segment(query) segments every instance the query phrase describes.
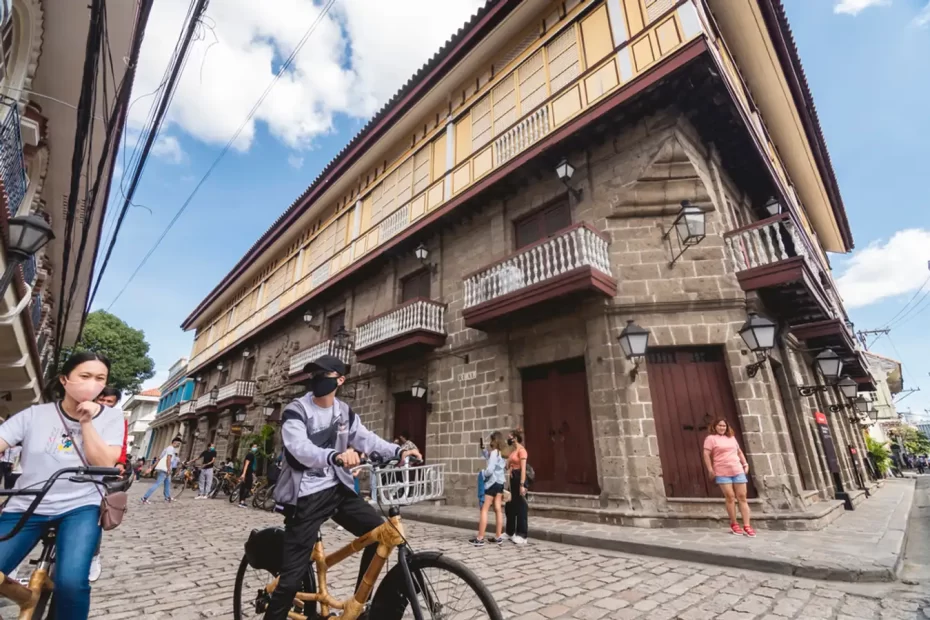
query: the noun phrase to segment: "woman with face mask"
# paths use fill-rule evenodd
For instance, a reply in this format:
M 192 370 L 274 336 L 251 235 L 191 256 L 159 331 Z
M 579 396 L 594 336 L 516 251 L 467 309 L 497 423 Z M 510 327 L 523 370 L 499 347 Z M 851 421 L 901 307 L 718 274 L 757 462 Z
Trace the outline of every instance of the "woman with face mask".
M 60 469 L 83 466 L 81 454 L 91 466 L 113 467 L 120 456 L 124 430 L 123 415 L 119 411 L 93 402 L 106 385 L 111 363 L 105 356 L 91 351 L 73 354 L 64 364 L 55 386 L 59 392 L 55 401 L 33 406 L 12 416 L 0 426 L 0 451 L 22 444 L 22 475 L 16 483 L 16 489 L 39 486 Z M 14 570 L 37 544 L 49 525 L 57 525 L 54 606 L 58 620 L 85 620 L 88 616 L 90 602 L 89 567 L 101 534 L 99 523 L 101 497 L 95 485 L 71 482 L 65 476 L 54 484 L 23 529 L 11 539 L 0 543 L 0 571 L 7 574 Z M 13 496 L 6 504 L 0 517 L 0 534 L 8 533 L 33 501 L 30 496 Z

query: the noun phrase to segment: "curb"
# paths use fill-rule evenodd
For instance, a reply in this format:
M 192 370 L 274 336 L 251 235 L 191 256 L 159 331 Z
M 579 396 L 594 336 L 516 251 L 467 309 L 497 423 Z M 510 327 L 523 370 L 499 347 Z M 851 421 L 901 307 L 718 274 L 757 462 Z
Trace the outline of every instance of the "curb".
M 794 563 L 789 561 L 721 554 L 702 549 L 620 540 L 583 534 L 536 529 L 532 538 L 549 542 L 642 555 L 652 557 L 685 561 L 805 578 L 829 581 L 871 583 L 896 581 L 903 557 L 903 545 L 894 567 L 879 567 L 857 570 L 823 566 L 813 566 Z M 476 525 L 474 519 L 440 514 L 422 513 L 408 508 L 404 513 L 404 517 L 410 520 L 474 531 Z

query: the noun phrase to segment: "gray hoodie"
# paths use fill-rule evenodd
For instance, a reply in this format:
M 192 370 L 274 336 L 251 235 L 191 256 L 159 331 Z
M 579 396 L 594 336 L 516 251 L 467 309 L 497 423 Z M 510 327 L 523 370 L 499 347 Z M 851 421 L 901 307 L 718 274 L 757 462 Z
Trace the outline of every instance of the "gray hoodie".
M 335 465 L 334 457 L 351 447 L 361 453 L 377 453 L 386 458 L 395 457 L 401 449 L 394 444 L 383 440 L 364 426 L 348 404 L 336 398 L 332 408 L 320 408 L 313 401 L 310 392 L 288 404 L 282 415 L 282 438 L 284 446 L 284 459 L 275 490 L 275 502 L 282 506 L 295 506 L 298 499 L 332 487 L 340 482 L 354 491 L 354 481 L 352 475 L 343 468 Z

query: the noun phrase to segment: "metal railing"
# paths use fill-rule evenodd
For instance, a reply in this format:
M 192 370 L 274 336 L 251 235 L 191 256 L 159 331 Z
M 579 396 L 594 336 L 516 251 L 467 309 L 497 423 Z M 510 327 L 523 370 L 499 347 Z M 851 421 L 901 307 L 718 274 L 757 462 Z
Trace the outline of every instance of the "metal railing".
M 9 216 L 15 216 L 23 200 L 27 187 L 23 154 L 23 145 L 21 135 L 19 110 L 16 102 L 4 96 L 0 101 L 0 113 L 6 112 L 5 118 L 0 125 L 0 179 L 3 183 L 8 198 Z
M 412 331 L 423 330 L 445 335 L 444 322 L 445 304 L 426 299 L 416 299 L 405 303 L 388 312 L 358 326 L 357 331 L 356 351 L 363 349 Z
M 37 332 L 40 326 L 42 315 L 42 295 L 40 294 L 32 297 L 30 311 L 33 330 Z
M 30 255 L 26 261 L 22 263 L 23 276 L 25 284 L 32 286 L 35 283 L 37 274 L 37 264 L 35 255 Z
M 217 401 L 221 401 L 232 398 L 243 397 L 254 397 L 256 385 L 254 381 L 240 380 L 236 380 L 221 387 L 218 391 Z
M 311 362 L 323 355 L 334 355 L 346 364 L 350 364 L 351 352 L 348 346 L 337 344 L 334 339 L 329 339 L 321 342 L 295 354 L 290 358 L 289 375 L 300 374 L 307 363 Z
M 544 281 L 551 280 L 580 267 L 589 266 L 611 276 L 611 271 L 608 250 L 608 241 L 597 231 L 585 224 L 577 224 L 529 247 L 525 248 L 503 260 L 465 278 L 465 308 L 469 308 Z

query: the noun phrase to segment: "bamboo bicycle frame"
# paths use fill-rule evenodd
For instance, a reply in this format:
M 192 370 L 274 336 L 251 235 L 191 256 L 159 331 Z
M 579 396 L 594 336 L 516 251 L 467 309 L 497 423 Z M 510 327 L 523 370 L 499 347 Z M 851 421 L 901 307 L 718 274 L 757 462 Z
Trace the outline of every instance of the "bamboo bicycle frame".
M 294 600 L 300 607 L 305 602 L 318 602 L 321 607 L 321 614 L 326 618 L 332 609 L 343 611 L 340 620 L 356 620 L 364 610 L 364 606 L 371 594 L 378 576 L 388 558 L 395 548 L 404 543 L 405 538 L 400 516 L 393 516 L 381 525 L 328 556 L 324 552 L 322 539 L 315 543 L 311 556 L 317 570 L 317 593 L 297 592 Z M 327 584 L 327 572 L 331 567 L 360 552 L 370 545 L 377 543 L 377 551 L 354 595 L 344 601 L 340 601 L 329 594 Z M 291 611 L 287 617 L 293 620 L 307 620 L 307 616 Z M 269 595 L 277 587 L 278 577 L 265 587 Z
M 53 584 L 46 568 L 40 566 L 32 573 L 28 587 L 23 585 L 0 572 L 0 595 L 15 602 L 21 609 L 17 620 L 31 620 L 36 605 L 43 590 L 53 590 Z

